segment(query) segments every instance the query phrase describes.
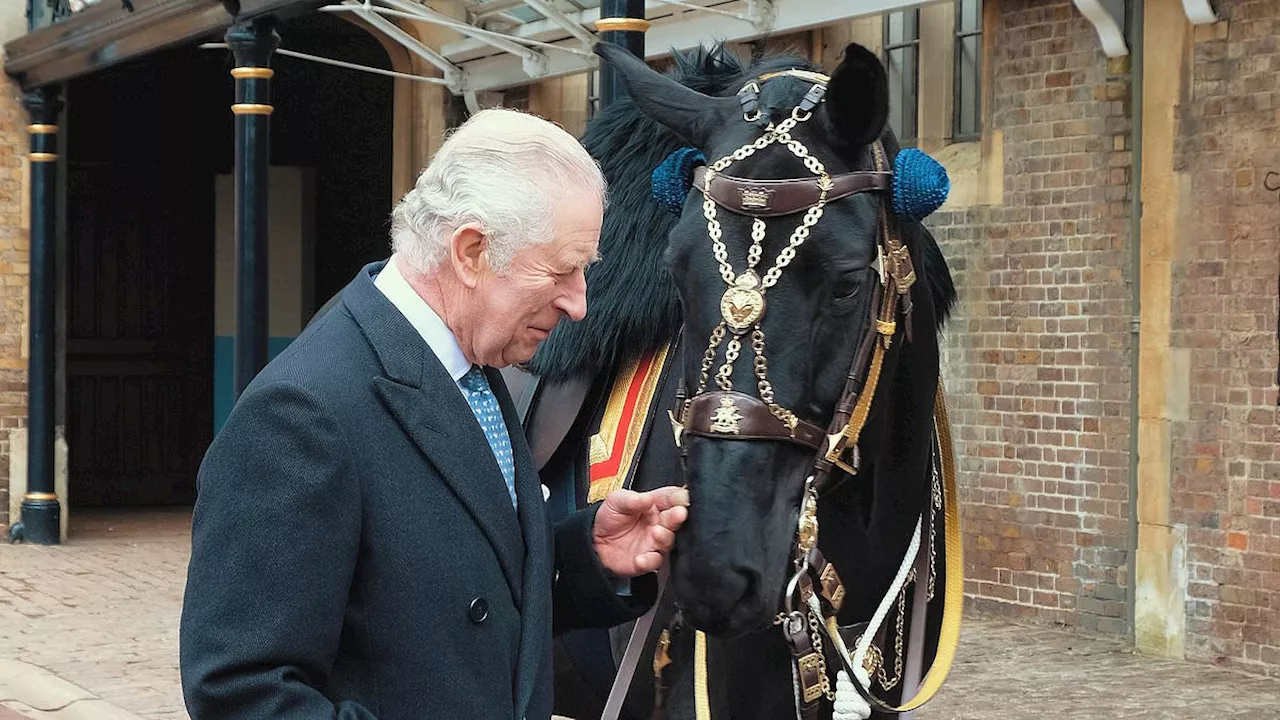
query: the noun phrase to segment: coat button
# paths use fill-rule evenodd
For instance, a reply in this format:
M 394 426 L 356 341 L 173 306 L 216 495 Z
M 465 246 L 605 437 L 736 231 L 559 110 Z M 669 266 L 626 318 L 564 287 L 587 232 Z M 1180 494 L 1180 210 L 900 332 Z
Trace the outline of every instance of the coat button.
M 477 597 L 471 601 L 469 608 L 469 617 L 472 622 L 478 624 L 482 623 L 488 618 L 488 602 L 482 597 Z

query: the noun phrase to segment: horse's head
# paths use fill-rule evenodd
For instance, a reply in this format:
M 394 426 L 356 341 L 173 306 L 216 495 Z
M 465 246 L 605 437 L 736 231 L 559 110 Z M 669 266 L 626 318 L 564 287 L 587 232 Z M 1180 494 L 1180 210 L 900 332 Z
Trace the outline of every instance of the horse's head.
M 680 430 L 692 507 L 672 557 L 672 581 L 685 618 L 710 633 L 729 637 L 767 625 L 778 610 L 791 576 L 800 504 L 817 455 L 827 449 L 827 432 L 862 340 L 872 324 L 871 305 L 881 285 L 875 268 L 892 156 L 876 146 L 886 131 L 888 97 L 885 71 L 875 55 L 854 44 L 828 79 L 802 60 L 771 60 L 754 65 L 725 97 L 706 96 L 657 73 L 626 52 L 603 43 L 597 49 L 622 75 L 638 108 L 704 153 L 709 167 L 694 178 L 699 189 L 689 193 L 680 220 L 671 232 L 665 258 L 684 308 L 682 375 L 688 398 Z M 808 179 L 807 187 L 732 180 Z M 760 145 L 780 127 L 787 134 Z

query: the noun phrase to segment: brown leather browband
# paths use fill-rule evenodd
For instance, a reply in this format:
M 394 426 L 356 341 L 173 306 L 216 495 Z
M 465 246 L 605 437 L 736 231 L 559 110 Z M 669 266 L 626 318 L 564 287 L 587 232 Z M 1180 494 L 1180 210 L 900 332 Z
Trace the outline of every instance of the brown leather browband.
M 716 173 L 712 180 L 709 195 L 717 204 L 734 213 L 762 217 L 775 217 L 801 212 L 817 204 L 822 194 L 818 177 L 775 180 L 757 180 Z M 856 171 L 832 176 L 832 188 L 828 191 L 826 201 L 830 202 L 861 192 L 890 190 L 893 173 L 885 171 Z M 693 172 L 693 186 L 707 195 L 705 166 L 698 166 Z

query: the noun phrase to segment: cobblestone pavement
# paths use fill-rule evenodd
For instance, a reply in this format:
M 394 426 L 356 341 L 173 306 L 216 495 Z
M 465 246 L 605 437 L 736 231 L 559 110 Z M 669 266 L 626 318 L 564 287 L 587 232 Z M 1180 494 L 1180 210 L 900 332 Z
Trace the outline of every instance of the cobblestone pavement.
M 20 660 L 37 665 L 111 703 L 151 720 L 186 720 L 178 681 L 177 632 L 189 545 L 189 513 L 171 511 L 78 515 L 66 547 L 0 546 L 0 659 Z M 1200 717 L 1280 720 L 1280 680 L 1256 677 L 1207 666 L 1135 656 L 1119 642 L 1079 636 L 1049 628 L 1019 626 L 988 618 L 968 617 L 958 659 L 944 689 L 917 717 L 921 720 L 1038 719 L 1043 717 L 1162 719 Z
M 178 679 L 178 626 L 189 551 L 190 512 L 147 512 L 143 513 L 79 514 L 73 519 L 66 546 L 0 545 L 0 658 L 20 660 L 42 667 L 116 705 L 153 720 L 187 720 Z

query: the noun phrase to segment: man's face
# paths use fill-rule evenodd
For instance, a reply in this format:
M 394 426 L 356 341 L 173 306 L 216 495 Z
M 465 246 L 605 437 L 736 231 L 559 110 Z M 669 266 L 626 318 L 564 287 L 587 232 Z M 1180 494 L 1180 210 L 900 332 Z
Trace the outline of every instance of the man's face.
M 472 346 L 479 362 L 496 367 L 526 362 L 533 356 L 538 347 L 564 315 L 575 321 L 583 320 L 586 312 L 586 288 L 584 269 L 597 257 L 602 211 L 599 201 L 561 200 L 557 207 L 555 236 L 551 241 L 527 247 L 515 255 L 506 272 L 499 276 L 486 269 L 476 287 L 473 319 L 476 329 Z

